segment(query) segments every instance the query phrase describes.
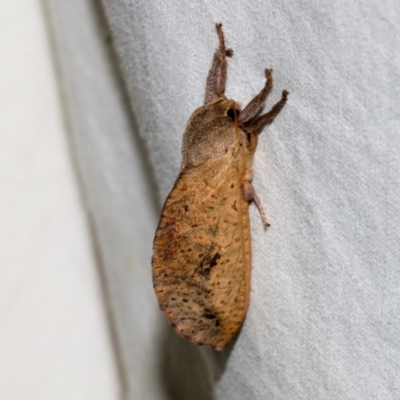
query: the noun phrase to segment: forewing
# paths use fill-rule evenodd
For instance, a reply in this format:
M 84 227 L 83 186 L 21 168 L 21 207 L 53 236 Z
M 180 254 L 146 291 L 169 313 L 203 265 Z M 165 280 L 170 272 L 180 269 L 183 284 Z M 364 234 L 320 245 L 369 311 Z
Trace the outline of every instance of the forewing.
M 203 344 L 221 350 L 240 327 L 245 315 L 248 303 L 250 267 L 250 236 L 248 210 L 248 203 L 243 197 L 241 185 L 242 172 L 239 162 L 226 156 L 205 163 L 200 166 L 184 170 L 179 177 L 164 206 L 154 242 L 153 273 L 154 288 L 159 301 L 160 307 L 180 335 L 198 344 Z

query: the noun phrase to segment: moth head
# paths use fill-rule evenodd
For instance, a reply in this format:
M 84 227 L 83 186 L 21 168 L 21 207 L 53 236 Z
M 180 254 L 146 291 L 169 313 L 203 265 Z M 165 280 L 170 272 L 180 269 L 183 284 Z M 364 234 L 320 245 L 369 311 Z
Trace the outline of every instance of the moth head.
M 257 145 L 258 139 L 257 135 L 249 130 L 247 130 L 245 125 L 241 124 L 239 116 L 241 111 L 241 107 L 239 103 L 229 99 L 223 99 L 220 104 L 224 111 L 224 116 L 237 128 L 236 131 L 240 132 L 240 141 L 245 144 L 246 147 L 250 153 L 254 153 L 255 149 Z
M 236 139 L 237 123 L 239 112 L 239 104 L 233 100 L 228 99 L 221 97 L 195 110 L 188 122 L 183 138 L 183 145 L 182 149 L 183 157 L 183 165 L 198 165 L 208 159 L 224 154 Z
M 204 106 L 199 108 L 198 110 L 202 110 L 204 112 L 204 116 L 208 116 L 205 118 L 214 124 L 212 125 L 224 126 L 228 127 L 237 122 L 240 109 L 240 104 L 233 100 L 229 99 L 225 97 L 221 97 L 209 103 Z

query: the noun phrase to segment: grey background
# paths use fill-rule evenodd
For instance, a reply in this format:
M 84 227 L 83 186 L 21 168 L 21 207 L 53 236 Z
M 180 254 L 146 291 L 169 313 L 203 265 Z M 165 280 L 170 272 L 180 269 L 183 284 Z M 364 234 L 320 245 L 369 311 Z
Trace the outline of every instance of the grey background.
M 388 399 L 400 397 L 400 312 L 400 207 L 399 203 L 400 95 L 400 3 L 395 1 L 367 2 L 263 2 L 259 1 L 177 2 L 102 1 L 103 8 L 93 2 L 47 0 L 71 129 L 71 141 L 91 217 L 102 269 L 124 392 L 128 398 L 155 399 Z M 151 285 L 150 262 L 152 241 L 160 208 L 179 170 L 181 136 L 191 112 L 202 103 L 205 79 L 217 41 L 214 22 L 223 22 L 228 46 L 236 51 L 229 68 L 227 95 L 245 105 L 264 84 L 264 67 L 274 68 L 275 89 L 267 104 L 274 104 L 283 88 L 291 92 L 287 106 L 260 138 L 254 164 L 254 184 L 272 226 L 264 233 L 257 209 L 251 206 L 253 264 L 250 308 L 242 330 L 232 345 L 221 353 L 191 345 L 175 335 L 159 313 Z

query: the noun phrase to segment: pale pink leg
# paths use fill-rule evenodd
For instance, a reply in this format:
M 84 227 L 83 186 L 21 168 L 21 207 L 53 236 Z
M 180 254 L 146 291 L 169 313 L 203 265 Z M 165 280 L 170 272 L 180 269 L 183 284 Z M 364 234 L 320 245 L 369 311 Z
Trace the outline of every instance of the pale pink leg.
M 242 180 L 243 189 L 243 193 L 246 200 L 250 202 L 250 201 L 254 201 L 259 210 L 264 227 L 264 229 L 267 229 L 270 225 L 267 219 L 264 211 L 260 201 L 251 182 L 252 180 L 252 170 L 248 169 L 245 174 Z

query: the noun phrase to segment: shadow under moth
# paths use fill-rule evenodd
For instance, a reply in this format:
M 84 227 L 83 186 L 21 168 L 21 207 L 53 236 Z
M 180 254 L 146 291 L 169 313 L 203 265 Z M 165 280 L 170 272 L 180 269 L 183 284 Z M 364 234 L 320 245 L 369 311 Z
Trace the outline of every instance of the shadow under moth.
M 222 350 L 240 328 L 245 317 L 249 300 L 251 261 L 251 245 L 249 211 L 249 203 L 254 202 L 259 209 L 264 227 L 269 225 L 261 204 L 252 185 L 252 164 L 259 134 L 266 125 L 271 123 L 286 103 L 288 92 L 284 90 L 281 98 L 268 113 L 260 114 L 273 85 L 272 69 L 266 69 L 266 84 L 257 96 L 242 110 L 237 102 L 224 96 L 227 73 L 227 58 L 233 55 L 232 49 L 226 49 L 222 25 L 217 23 L 216 28 L 219 39 L 219 47 L 215 52 L 206 82 L 205 104 L 194 111 L 188 122 L 183 137 L 181 171 L 164 205 L 154 241 L 154 253 L 152 261 L 152 269 L 154 289 L 161 309 L 178 334 L 196 344 L 209 346 L 217 350 Z

